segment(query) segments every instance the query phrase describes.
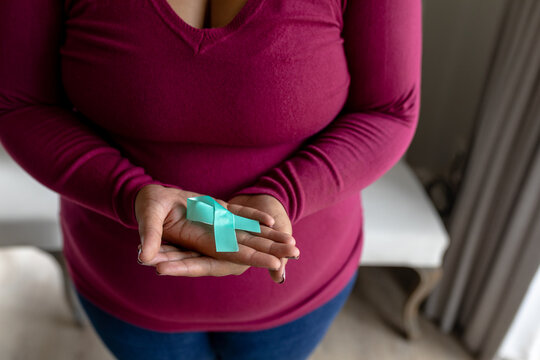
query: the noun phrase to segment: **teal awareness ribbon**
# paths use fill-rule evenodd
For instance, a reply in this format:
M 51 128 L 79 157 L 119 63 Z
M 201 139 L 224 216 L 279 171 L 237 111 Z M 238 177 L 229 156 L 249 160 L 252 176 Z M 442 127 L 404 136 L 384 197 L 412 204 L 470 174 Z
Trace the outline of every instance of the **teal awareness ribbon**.
M 232 213 L 226 209 L 211 197 L 206 195 L 202 196 L 187 198 L 187 219 L 208 224 L 213 225 L 216 248 L 216 252 L 235 252 L 239 251 L 235 230 L 236 229 L 260 233 L 261 232 L 259 222 L 255 220 L 239 216 Z

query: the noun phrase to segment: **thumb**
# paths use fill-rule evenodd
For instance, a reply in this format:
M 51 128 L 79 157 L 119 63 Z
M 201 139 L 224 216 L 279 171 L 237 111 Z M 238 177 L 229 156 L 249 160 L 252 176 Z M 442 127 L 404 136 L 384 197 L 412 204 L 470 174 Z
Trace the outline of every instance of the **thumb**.
M 166 215 L 163 212 L 162 207 L 148 206 L 142 212 L 139 223 L 139 233 L 141 240 L 142 247 L 139 256 L 140 261 L 144 262 L 150 262 L 159 253 L 163 231 L 163 223 Z

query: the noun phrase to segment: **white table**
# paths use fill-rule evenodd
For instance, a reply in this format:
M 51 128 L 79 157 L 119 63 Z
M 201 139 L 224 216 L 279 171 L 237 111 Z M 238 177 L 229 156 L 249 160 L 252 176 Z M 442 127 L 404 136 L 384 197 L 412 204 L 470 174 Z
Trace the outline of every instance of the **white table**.
M 394 166 L 375 182 L 362 191 L 362 202 L 364 209 L 364 237 L 365 241 L 360 266 L 371 266 L 406 267 L 415 270 L 419 277 L 418 285 L 409 295 L 402 311 L 404 332 L 408 338 L 417 338 L 420 333 L 418 323 L 418 310 L 420 305 L 433 289 L 441 277 L 443 256 L 449 244 L 449 236 L 439 215 L 419 180 L 407 163 L 402 158 Z
M 83 313 L 74 291 L 74 287 L 68 272 L 62 250 L 62 238 L 59 220 L 59 198 L 57 194 L 37 181 L 25 171 L 6 153 L 4 148 L 0 145 L 0 246 L 34 246 L 52 255 L 59 264 L 62 271 L 65 295 L 77 325 L 83 326 Z

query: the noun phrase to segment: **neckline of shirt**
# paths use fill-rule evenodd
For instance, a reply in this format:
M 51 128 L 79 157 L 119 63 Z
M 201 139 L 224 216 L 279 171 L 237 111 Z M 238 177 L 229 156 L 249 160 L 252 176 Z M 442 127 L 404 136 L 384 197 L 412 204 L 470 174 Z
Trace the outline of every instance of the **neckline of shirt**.
M 265 0 L 247 0 L 244 5 L 230 22 L 224 26 L 220 27 L 204 28 L 197 28 L 190 25 L 181 18 L 166 0 L 150 0 L 159 14 L 168 25 L 178 32 L 183 33 L 188 33 L 197 36 L 198 41 L 203 37 L 211 39 L 217 39 L 233 32 L 238 29 L 248 21 L 251 16 L 255 14 Z

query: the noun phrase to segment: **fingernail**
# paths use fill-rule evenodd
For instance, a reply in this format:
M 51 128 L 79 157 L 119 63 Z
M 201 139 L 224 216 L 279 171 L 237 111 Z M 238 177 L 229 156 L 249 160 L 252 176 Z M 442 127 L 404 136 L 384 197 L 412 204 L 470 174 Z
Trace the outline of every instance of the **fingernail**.
M 139 248 L 138 252 L 138 256 L 137 259 L 138 263 L 142 265 L 143 263 L 140 258 L 141 252 L 142 252 L 142 248 Z
M 290 256 L 292 257 L 287 257 L 285 258 L 292 259 L 297 259 L 295 260 L 299 259 L 299 256 L 294 257 Z
M 285 268 L 283 274 L 282 279 L 279 283 L 279 284 L 283 284 L 285 280 Z

